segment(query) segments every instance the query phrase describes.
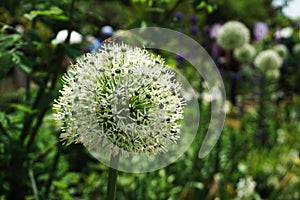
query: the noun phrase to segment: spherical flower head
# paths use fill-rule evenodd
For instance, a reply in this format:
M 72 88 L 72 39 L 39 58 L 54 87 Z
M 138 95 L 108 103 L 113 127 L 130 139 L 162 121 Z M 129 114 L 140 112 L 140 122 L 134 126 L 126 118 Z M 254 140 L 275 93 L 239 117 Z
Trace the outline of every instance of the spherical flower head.
M 300 43 L 298 43 L 294 45 L 293 50 L 293 54 L 298 55 L 300 55 Z
M 199 34 L 199 30 L 197 26 L 192 26 L 190 30 L 190 33 L 193 35 L 197 36 Z
M 273 69 L 266 71 L 265 75 L 266 77 L 266 78 L 270 79 L 275 80 L 279 79 L 281 75 L 280 72 L 280 70 L 278 69 Z
M 245 198 L 247 199 L 252 196 L 255 192 L 256 182 L 251 178 L 253 177 L 248 177 L 244 178 L 241 178 L 237 184 L 237 197 L 241 199 Z
M 288 48 L 284 45 L 282 44 L 278 44 L 274 46 L 274 49 L 278 54 L 281 58 L 286 58 L 289 52 Z
M 274 34 L 276 39 L 288 38 L 291 37 L 294 31 L 292 27 L 283 27 L 285 28 L 280 29 L 282 28 L 278 28 L 276 32 Z
M 83 143 L 86 147 L 97 146 L 103 147 L 103 151 L 109 155 L 113 155 L 131 153 L 138 153 L 153 154 L 161 152 L 166 152 L 169 144 L 176 143 L 180 136 L 180 123 L 183 118 L 183 108 L 185 103 L 180 94 L 180 84 L 175 81 L 175 73 L 165 66 L 162 59 L 149 53 L 144 49 L 133 47 L 123 44 L 105 44 L 99 51 L 93 54 L 88 54 L 78 60 L 76 64 L 72 66 L 64 77 L 65 84 L 60 92 L 61 96 L 55 101 L 54 108 L 56 112 L 55 117 L 58 121 L 62 122 L 62 132 L 60 137 L 68 144 L 75 143 Z
M 242 47 L 234 49 L 234 57 L 239 61 L 243 63 L 250 63 L 253 59 L 256 53 L 256 49 L 251 45 L 250 44 L 246 44 L 242 46 Z
M 176 12 L 175 15 L 175 19 L 177 20 L 181 20 L 183 17 L 183 13 L 181 12 Z
M 246 42 L 247 44 L 250 38 L 250 33 L 248 29 L 243 23 L 236 21 L 229 21 L 222 26 L 218 32 L 217 37 L 217 43 L 224 49 L 229 50 L 243 46 Z
M 190 20 L 193 25 L 196 25 L 198 21 L 197 17 L 195 15 L 191 15 L 193 16 L 190 16 Z
M 278 53 L 273 50 L 266 50 L 261 52 L 256 56 L 256 57 L 254 61 L 255 66 L 260 70 L 263 72 L 266 72 L 267 70 L 271 70 L 280 68 L 282 64 L 282 60 Z

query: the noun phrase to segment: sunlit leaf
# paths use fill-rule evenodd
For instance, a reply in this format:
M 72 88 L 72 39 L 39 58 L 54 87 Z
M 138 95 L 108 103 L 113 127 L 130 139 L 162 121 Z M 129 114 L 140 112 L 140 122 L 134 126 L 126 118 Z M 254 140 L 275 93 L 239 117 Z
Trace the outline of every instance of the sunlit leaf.
M 47 10 L 42 10 L 44 11 L 38 10 L 34 10 L 29 13 L 24 14 L 24 17 L 30 20 L 31 21 L 37 17 L 40 16 L 50 16 L 56 19 L 64 21 L 68 20 L 68 17 L 63 14 L 63 10 L 58 7 L 54 6 Z
M 30 107 L 23 104 L 12 103 L 11 102 L 10 107 L 15 109 L 19 111 L 21 111 L 25 113 L 32 114 L 36 113 L 36 110 L 32 110 Z

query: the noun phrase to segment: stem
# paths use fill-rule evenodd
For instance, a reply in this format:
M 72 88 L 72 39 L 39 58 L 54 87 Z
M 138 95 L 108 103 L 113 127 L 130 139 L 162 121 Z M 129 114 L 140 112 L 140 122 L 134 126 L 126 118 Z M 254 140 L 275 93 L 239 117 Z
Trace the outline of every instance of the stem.
M 34 176 L 33 172 L 30 168 L 29 173 L 29 175 L 32 186 L 33 191 L 35 200 L 39 200 L 38 190 Z
M 115 156 L 111 155 L 110 165 L 109 172 L 108 181 L 107 196 L 107 200 L 114 200 L 116 199 L 116 195 L 117 181 L 118 172 L 117 168 L 119 163 L 119 154 Z
M 257 135 L 257 139 L 258 141 L 261 145 L 265 145 L 266 139 L 267 139 L 265 133 L 264 134 L 265 128 L 265 118 L 266 106 L 265 101 L 267 90 L 266 92 L 265 81 L 265 77 L 264 79 L 265 74 L 263 74 L 262 78 L 260 81 L 260 86 L 259 84 L 260 90 L 259 102 L 258 119 L 258 131 L 262 131 L 257 133 L 259 133 L 259 135 Z
M 58 140 L 56 143 L 48 148 L 44 151 L 39 154 L 40 155 L 36 157 L 32 162 L 33 164 L 37 162 L 39 162 L 47 156 L 54 148 L 58 146 L 59 142 L 58 144 Z
M 226 60 L 228 67 L 228 68 L 230 72 L 230 91 L 229 96 L 230 94 L 230 100 L 233 106 L 236 106 L 237 102 L 236 103 L 237 89 L 237 78 L 236 76 L 239 71 L 239 65 L 235 62 L 232 53 L 233 55 L 233 50 L 227 50 L 226 53 Z
M 50 188 L 52 183 L 55 178 L 55 175 L 57 171 L 57 167 L 58 165 L 61 152 L 61 146 L 59 146 L 55 155 L 52 166 L 49 173 L 49 177 L 45 187 L 46 188 L 45 191 L 45 199 L 48 199 L 50 191 Z
M 222 142 L 221 144 L 222 140 L 221 136 L 222 136 L 221 134 L 220 137 L 216 144 L 216 151 L 215 160 L 214 173 L 216 173 L 220 172 L 220 156 L 222 148 Z

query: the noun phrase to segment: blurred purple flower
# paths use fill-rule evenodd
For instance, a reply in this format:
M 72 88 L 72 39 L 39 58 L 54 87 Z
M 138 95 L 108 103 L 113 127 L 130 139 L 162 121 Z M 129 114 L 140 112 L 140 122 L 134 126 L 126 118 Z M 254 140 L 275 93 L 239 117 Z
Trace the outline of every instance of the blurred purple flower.
M 269 33 L 269 28 L 267 23 L 263 22 L 257 22 L 254 26 L 253 31 L 255 40 L 260 40 L 264 37 Z
M 179 11 L 180 12 L 176 12 L 175 15 L 175 19 L 179 20 L 183 18 L 183 13 Z
M 256 79 L 258 80 L 256 81 L 262 81 L 263 80 L 263 76 L 261 75 L 257 75 Z
M 191 27 L 190 32 L 191 34 L 197 36 L 199 34 L 199 30 L 197 26 L 195 26 L 195 25 Z
M 184 30 L 182 28 L 178 28 L 178 30 L 176 30 L 182 34 L 180 35 L 184 34 Z
M 218 68 L 219 70 L 220 75 L 222 76 L 226 75 L 226 73 L 225 69 L 221 68 Z
M 234 72 L 233 75 L 235 80 L 241 80 L 242 78 L 242 74 L 238 71 L 239 72 Z
M 217 44 L 213 43 L 215 44 L 212 44 L 211 48 L 211 52 L 213 57 L 218 57 L 220 53 L 220 48 Z
M 176 55 L 176 61 L 183 62 L 186 58 L 187 57 L 185 53 L 180 53 Z
M 215 39 L 217 36 L 219 28 L 220 30 L 221 24 L 217 24 L 219 23 L 215 24 L 210 28 L 209 35 L 211 39 Z
M 257 140 L 258 139 L 259 139 L 261 143 L 262 141 L 263 145 L 266 141 L 266 134 L 263 128 L 260 128 L 256 133 Z
M 176 66 L 179 68 L 181 68 L 183 63 L 184 62 L 186 58 L 186 54 L 182 53 L 181 54 L 177 54 L 175 58 L 176 62 Z
M 193 16 L 190 16 L 190 20 L 193 25 L 196 25 L 198 21 L 197 17 L 195 15 L 191 15 Z

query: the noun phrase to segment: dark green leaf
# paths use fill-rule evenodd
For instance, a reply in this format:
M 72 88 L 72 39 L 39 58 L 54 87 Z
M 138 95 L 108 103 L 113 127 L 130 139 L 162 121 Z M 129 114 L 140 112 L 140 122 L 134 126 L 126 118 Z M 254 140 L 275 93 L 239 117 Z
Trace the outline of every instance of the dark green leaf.
M 25 113 L 32 114 L 36 113 L 36 111 L 31 109 L 30 107 L 23 104 L 21 104 L 11 103 L 10 106 L 11 107 L 19 111 L 21 111 Z
M 52 103 L 54 98 L 56 98 L 57 94 L 55 91 L 50 90 L 46 90 L 43 95 L 42 95 L 40 100 L 37 106 L 37 109 L 43 109 L 47 107 Z
M 12 56 L 13 58 L 13 62 L 23 71 L 27 74 L 31 73 L 32 67 L 32 62 L 23 54 L 24 53 L 20 51 L 16 51 Z
M 77 48 L 73 46 L 65 44 L 62 44 L 66 53 L 69 57 L 73 59 L 83 54 L 82 53 L 78 48 Z
M 5 52 L 3 51 L 8 50 L 16 45 L 21 39 L 22 38 L 20 34 L 8 34 L 10 35 L 4 34 L 0 34 L 0 52 Z
M 1 79 L 6 76 L 9 71 L 13 66 L 12 55 L 7 52 L 3 52 L 5 53 L 0 53 L 0 79 Z

